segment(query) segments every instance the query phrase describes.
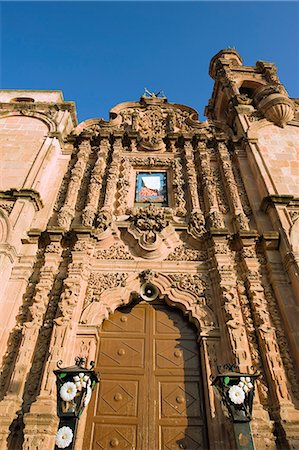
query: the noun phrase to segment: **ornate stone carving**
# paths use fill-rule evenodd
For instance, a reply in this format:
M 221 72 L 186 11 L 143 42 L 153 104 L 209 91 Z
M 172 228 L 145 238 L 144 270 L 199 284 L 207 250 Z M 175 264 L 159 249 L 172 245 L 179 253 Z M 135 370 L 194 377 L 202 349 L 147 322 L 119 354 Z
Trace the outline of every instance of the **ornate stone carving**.
M 290 209 L 288 210 L 290 215 L 290 216 L 293 223 L 295 223 L 296 219 L 297 220 L 299 216 L 299 210 L 294 210 Z
M 243 210 L 248 219 L 252 214 L 252 211 L 246 191 L 241 175 L 239 168 L 234 164 L 233 167 L 234 174 L 240 198 L 242 204 Z
M 100 233 L 104 232 L 111 226 L 113 218 L 112 214 L 110 210 L 106 208 L 103 208 L 97 213 L 95 221 L 95 226 Z
M 249 301 L 244 284 L 244 283 L 238 281 L 237 288 L 239 295 L 240 304 L 245 325 L 247 333 L 247 337 L 251 355 L 253 367 L 261 373 L 261 374 L 257 381 L 257 386 L 261 403 L 266 406 L 268 405 L 268 388 L 266 384 L 264 371 L 263 369 L 260 351 L 257 338 L 255 332 L 255 328 Z
M 220 229 L 225 229 L 225 226 L 222 214 L 221 215 L 220 211 L 214 210 L 215 211 L 211 211 L 208 215 L 208 222 L 211 228 Z
M 298 399 L 298 379 L 295 383 L 297 377 L 292 369 L 293 365 L 282 330 L 281 323 L 276 303 L 272 294 L 272 290 L 267 280 L 266 274 L 265 261 L 261 254 L 258 262 L 256 254 L 254 267 L 245 257 L 247 276 L 247 287 L 250 299 L 253 318 L 256 330 L 258 330 L 257 334 L 261 348 L 261 356 L 265 365 L 271 375 L 267 382 L 272 386 L 272 394 L 275 393 L 276 399 L 280 403 L 290 403 L 291 398 L 290 393 L 292 392 Z M 291 376 L 293 382 L 291 392 L 288 387 L 287 376 Z M 288 361 L 283 362 L 283 355 Z M 288 374 L 286 374 L 285 367 L 288 367 Z M 281 335 L 279 341 L 277 332 Z M 275 319 L 275 326 L 274 328 L 273 316 Z
M 189 292 L 199 298 L 203 297 L 207 284 L 207 277 L 203 274 L 199 275 L 183 274 L 176 274 L 174 275 L 170 274 L 169 277 L 172 281 L 172 286 L 178 289 Z
M 190 139 L 185 139 L 184 145 L 183 149 L 185 158 L 185 162 L 186 178 L 187 178 L 190 195 L 191 209 L 197 211 L 201 214 L 201 211 L 198 194 L 197 180 L 196 175 L 194 162 L 193 149 Z
M 190 233 L 196 237 L 196 238 L 201 237 L 207 232 L 205 226 L 205 219 L 201 211 L 192 211 L 189 221 L 189 227 Z
M 186 202 L 185 197 L 184 186 L 183 171 L 181 163 L 178 159 L 174 159 L 172 162 L 173 172 L 173 182 L 175 197 L 175 205 L 176 203 L 175 214 L 178 216 L 185 216 L 187 212 L 186 209 Z
M 168 158 L 159 157 L 154 156 L 140 157 L 135 156 L 133 157 L 128 157 L 129 160 L 133 166 L 142 167 L 157 167 L 162 168 L 171 167 L 172 165 L 172 159 Z
M 148 101 L 141 99 L 146 102 L 146 107 L 130 107 L 123 109 L 118 113 L 121 120 L 115 118 L 115 122 L 120 122 L 119 126 L 127 131 L 132 131 L 137 132 L 140 137 L 140 144 L 144 149 L 153 151 L 157 150 L 161 151 L 165 151 L 165 145 L 163 140 L 166 136 L 168 132 L 188 131 L 193 130 L 189 123 L 194 123 L 190 116 L 194 116 L 196 115 L 195 111 L 190 108 L 182 108 L 175 106 L 164 105 L 161 100 L 150 105 Z
M 115 243 L 110 247 L 106 249 L 99 249 L 95 251 L 95 258 L 101 260 L 135 260 L 132 256 L 128 251 L 125 246 L 119 243 Z
M 93 251 L 94 247 L 93 244 L 85 240 L 78 240 L 75 244 L 73 248 L 74 251 L 79 252 L 86 252 L 87 255 L 90 255 Z
M 70 225 L 73 216 L 75 211 L 75 206 L 81 181 L 83 177 L 87 162 L 91 149 L 89 141 L 84 141 L 80 143 L 79 150 L 77 156 L 77 160 L 71 172 L 70 180 L 67 189 L 64 204 L 60 211 L 58 215 L 57 221 L 59 226 L 67 229 Z
M 117 179 L 119 171 L 120 155 L 122 151 L 122 147 L 121 136 L 116 136 L 113 146 L 112 161 L 109 168 L 107 178 L 105 189 L 104 200 L 104 208 L 110 208 L 112 209 L 116 191 L 117 183 Z
M 273 122 L 280 127 L 284 127 L 287 123 L 293 119 L 295 110 L 294 104 L 287 94 L 283 86 L 277 83 L 270 84 L 264 85 L 257 89 L 255 95 L 254 100 L 257 105 L 257 107 L 264 115 L 267 119 Z
M 128 203 L 128 196 L 130 184 L 130 174 L 132 167 L 129 159 L 127 158 L 123 158 L 121 162 L 121 165 L 120 176 L 117 184 L 118 188 L 118 204 L 117 208 L 116 213 L 120 215 L 125 214 L 128 206 L 127 201 Z
M 170 253 L 166 259 L 166 260 L 173 261 L 203 261 L 207 258 L 207 254 L 205 251 L 201 251 L 193 249 L 189 247 L 185 244 L 183 244 L 177 247 L 176 247 L 174 251 Z
M 150 269 L 146 269 L 148 270 L 145 270 L 139 274 L 139 278 L 140 278 L 142 284 L 147 282 L 149 283 L 154 282 L 154 279 L 157 278 L 158 275 L 157 272 L 154 271 Z
M 8 214 L 8 216 L 11 212 L 14 206 L 15 201 L 4 200 L 0 200 L 0 208 L 1 208 L 7 212 Z
M 220 169 L 217 165 L 212 168 L 212 174 L 215 188 L 217 196 L 217 201 L 219 209 L 222 214 L 227 214 L 229 211 L 229 205 L 226 196 L 222 181 Z
M 57 254 L 61 253 L 62 249 L 61 247 L 61 243 L 58 241 L 53 241 L 46 247 L 45 252 L 46 253 L 53 253 Z
M 97 211 L 101 188 L 102 186 L 102 181 L 106 165 L 106 161 L 108 153 L 109 147 L 109 142 L 108 138 L 102 138 L 99 151 L 98 157 L 94 167 L 90 178 L 88 191 L 86 205 L 82 214 L 82 221 L 83 225 L 88 226 L 92 226 Z
M 218 158 L 219 162 L 222 168 L 223 180 L 227 188 L 231 205 L 232 210 L 234 214 L 236 220 L 241 230 L 249 230 L 248 220 L 245 215 L 243 211 L 235 178 L 234 177 L 231 160 L 226 145 L 222 142 L 218 142 L 218 151 L 219 149 Z
M 159 208 L 151 204 L 145 208 L 141 207 L 133 209 L 133 213 L 130 219 L 133 226 L 142 234 L 144 242 L 150 244 L 154 244 L 157 238 L 157 234 L 161 232 L 165 228 L 169 225 L 171 218 L 171 214 L 169 210 L 165 208 Z
M 104 273 L 92 272 L 90 275 L 83 309 L 86 309 L 89 304 L 93 302 L 99 302 L 101 295 L 105 290 L 121 286 L 125 286 L 128 275 L 127 273 L 119 272 L 114 273 L 108 272 L 110 273 Z

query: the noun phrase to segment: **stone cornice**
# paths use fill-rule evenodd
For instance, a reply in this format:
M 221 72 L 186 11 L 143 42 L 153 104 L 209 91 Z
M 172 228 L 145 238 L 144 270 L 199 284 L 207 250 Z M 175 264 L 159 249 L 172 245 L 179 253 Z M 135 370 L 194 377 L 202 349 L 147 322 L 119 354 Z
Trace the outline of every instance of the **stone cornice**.
M 292 206 L 299 206 L 299 198 L 297 198 L 292 195 L 270 195 L 263 198 L 261 205 L 261 210 L 265 212 L 266 212 L 269 206 L 279 205 Z
M 43 207 L 43 203 L 42 201 L 39 193 L 31 189 L 19 189 L 21 190 L 14 189 L 10 189 L 12 190 L 4 191 L 0 191 L 0 199 L 6 199 L 15 200 L 21 198 L 26 199 L 32 202 L 33 203 L 36 210 L 37 211 L 41 210 Z

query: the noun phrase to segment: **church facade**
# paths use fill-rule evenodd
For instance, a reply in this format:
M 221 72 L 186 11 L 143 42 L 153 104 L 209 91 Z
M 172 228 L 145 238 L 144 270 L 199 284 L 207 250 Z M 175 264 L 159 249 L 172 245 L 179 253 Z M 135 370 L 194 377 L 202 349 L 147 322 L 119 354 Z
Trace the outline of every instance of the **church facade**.
M 64 366 L 72 366 L 77 355 L 93 362 L 101 378 L 88 407 L 80 419 L 75 448 L 81 450 L 235 449 L 232 424 L 225 415 L 212 387 L 212 380 L 225 364 L 234 364 L 241 373 L 258 373 L 250 429 L 256 450 L 299 449 L 298 322 L 299 280 L 299 100 L 290 98 L 278 78 L 274 64 L 258 60 L 255 66 L 245 66 L 236 49 L 225 49 L 212 58 L 209 71 L 215 87 L 205 113 L 208 119 L 201 123 L 194 108 L 166 101 L 165 97 L 147 93 L 138 101 L 122 103 L 111 109 L 109 120 L 91 119 L 77 124 L 75 104 L 64 100 L 60 91 L 0 91 L 1 192 L 0 203 L 0 261 L 1 265 L 0 326 L 1 375 L 0 388 L 0 450 L 37 450 L 54 448 L 57 429 L 55 370 L 60 359 Z

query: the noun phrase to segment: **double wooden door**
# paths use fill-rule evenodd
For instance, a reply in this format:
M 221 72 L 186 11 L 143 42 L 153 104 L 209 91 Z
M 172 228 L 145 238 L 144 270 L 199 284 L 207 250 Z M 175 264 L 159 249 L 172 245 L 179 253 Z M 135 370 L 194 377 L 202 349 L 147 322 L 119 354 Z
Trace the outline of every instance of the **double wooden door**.
M 198 450 L 207 449 L 203 401 L 200 378 L 200 364 L 196 332 L 180 311 L 173 309 L 162 303 L 150 303 L 142 302 L 137 305 L 121 308 L 104 321 L 100 335 L 99 351 L 96 366 L 101 375 L 101 380 L 88 411 L 87 424 L 83 446 L 84 450 L 174 450 L 178 449 Z

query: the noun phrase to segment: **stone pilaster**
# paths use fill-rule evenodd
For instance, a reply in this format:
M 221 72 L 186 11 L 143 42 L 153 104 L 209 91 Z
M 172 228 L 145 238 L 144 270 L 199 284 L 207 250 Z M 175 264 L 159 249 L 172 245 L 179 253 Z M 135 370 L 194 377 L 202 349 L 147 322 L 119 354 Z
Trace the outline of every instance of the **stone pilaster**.
M 48 305 L 49 296 L 60 261 L 62 249 L 60 243 L 53 241 L 46 249 L 44 256 L 44 263 L 40 271 L 40 275 L 39 280 L 35 287 L 35 291 L 31 305 L 29 306 L 27 315 L 21 329 L 22 336 L 16 361 L 13 374 L 9 384 L 6 396 L 0 405 L 1 427 L 1 446 L 5 443 L 9 432 L 9 427 L 18 412 L 22 407 L 25 382 L 29 390 L 30 381 L 28 377 L 40 329 L 43 322 Z
M 274 325 L 273 320 L 277 312 L 275 303 L 272 298 L 271 288 L 263 271 L 255 248 L 255 244 L 251 244 L 244 248 L 242 252 L 244 273 L 246 274 L 246 286 L 249 297 L 254 326 L 255 328 L 268 387 L 269 389 L 269 409 L 278 430 L 283 430 L 283 432 L 277 431 L 278 439 L 281 445 L 290 445 L 290 448 L 296 448 L 298 441 L 294 440 L 294 432 L 296 425 L 299 426 L 298 403 L 298 381 L 294 372 L 291 359 L 287 362 L 288 370 L 288 374 L 286 371 L 286 361 L 284 361 L 282 351 L 287 353 L 287 343 L 279 341 L 279 322 Z M 290 385 L 290 378 L 292 374 L 293 369 L 293 381 Z M 290 427 L 287 424 L 293 423 Z M 295 447 L 291 446 L 296 442 Z
M 23 450 L 32 450 L 33 441 L 38 448 L 42 448 L 43 442 L 43 435 L 46 435 L 49 443 L 49 448 L 54 445 L 54 441 L 55 435 L 53 423 L 46 420 L 48 416 L 56 414 L 56 394 L 55 377 L 53 371 L 56 367 L 57 362 L 61 359 L 66 366 L 71 364 L 77 350 L 73 347 L 76 339 L 76 333 L 80 315 L 82 310 L 87 283 L 91 268 L 91 259 L 93 251 L 93 246 L 84 237 L 78 241 L 72 253 L 72 262 L 69 266 L 68 275 L 64 282 L 64 290 L 61 296 L 58 306 L 58 312 L 54 323 L 51 340 L 49 348 L 49 357 L 45 365 L 40 389 L 40 393 L 36 401 L 32 405 L 29 412 L 25 414 L 24 419 L 25 424 L 24 435 L 25 439 Z

